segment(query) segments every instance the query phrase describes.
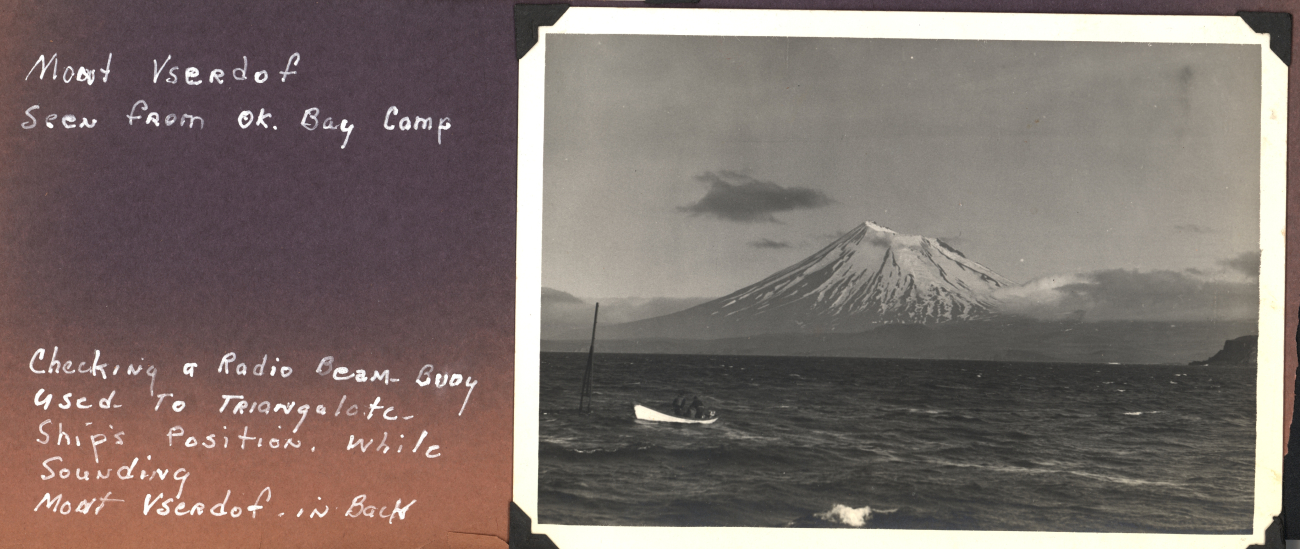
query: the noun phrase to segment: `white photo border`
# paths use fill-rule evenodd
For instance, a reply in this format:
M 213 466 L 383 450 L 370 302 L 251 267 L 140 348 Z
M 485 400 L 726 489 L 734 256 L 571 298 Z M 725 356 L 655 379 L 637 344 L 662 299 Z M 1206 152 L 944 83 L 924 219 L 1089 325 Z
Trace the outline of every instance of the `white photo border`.
M 1135 546 L 1174 549 L 1236 547 L 1264 543 L 1264 532 L 1281 509 L 1286 181 L 1287 68 L 1269 48 L 1269 35 L 1255 33 L 1237 16 L 1169 16 L 744 10 L 569 7 L 555 26 L 539 28 L 537 44 L 520 60 L 519 89 L 517 270 L 515 347 L 514 502 L 534 520 L 532 533 L 545 534 L 562 549 L 617 546 L 629 549 L 673 547 L 695 544 L 712 547 L 776 548 L 869 543 L 874 546 L 1059 547 Z M 1253 533 L 1248 535 L 1195 535 L 1041 532 L 705 527 L 619 527 L 540 524 L 537 511 L 543 157 L 546 43 L 549 34 L 771 36 L 975 40 L 1246 44 L 1258 46 L 1261 58 L 1260 149 L 1260 231 L 1261 265 Z

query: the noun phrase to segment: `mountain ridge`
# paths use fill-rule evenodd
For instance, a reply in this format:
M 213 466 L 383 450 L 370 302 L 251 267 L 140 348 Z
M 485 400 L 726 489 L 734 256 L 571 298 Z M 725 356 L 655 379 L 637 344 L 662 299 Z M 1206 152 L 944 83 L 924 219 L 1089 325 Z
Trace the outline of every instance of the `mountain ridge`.
M 870 330 L 848 333 L 789 333 L 710 339 L 660 338 L 616 339 L 597 335 L 597 353 L 624 353 L 786 356 L 828 356 L 917 359 L 945 359 L 1076 363 L 1185 364 L 1216 353 L 1226 340 L 1254 331 L 1256 324 L 1253 320 L 1177 322 L 1149 321 L 1100 321 L 1038 320 L 1024 317 L 1004 316 L 996 319 L 928 325 L 910 324 L 881 324 Z M 542 352 L 585 352 L 590 340 L 576 339 L 545 339 L 540 343 Z
M 951 246 L 931 237 L 902 234 L 867 220 L 808 257 L 723 297 L 675 313 L 603 328 L 609 338 L 667 338 L 708 339 L 778 333 L 836 333 L 860 331 L 879 325 L 896 323 L 923 324 L 989 319 L 998 316 L 996 290 L 1016 285 L 1012 281 L 970 259 Z

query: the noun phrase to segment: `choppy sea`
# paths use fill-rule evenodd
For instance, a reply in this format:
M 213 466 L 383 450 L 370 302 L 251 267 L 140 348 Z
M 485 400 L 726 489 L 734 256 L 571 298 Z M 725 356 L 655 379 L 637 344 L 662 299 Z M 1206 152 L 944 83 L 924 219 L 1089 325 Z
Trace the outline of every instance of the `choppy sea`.
M 541 368 L 538 523 L 585 525 L 804 527 L 1249 534 L 1253 502 L 1255 369 L 1209 366 L 1119 365 L 797 357 L 597 354 L 593 379 L 593 413 L 576 413 L 586 353 L 542 353 Z M 721 418 L 713 425 L 678 425 L 637 421 L 631 409 L 634 402 L 671 413 L 671 401 L 683 390 L 698 394 Z

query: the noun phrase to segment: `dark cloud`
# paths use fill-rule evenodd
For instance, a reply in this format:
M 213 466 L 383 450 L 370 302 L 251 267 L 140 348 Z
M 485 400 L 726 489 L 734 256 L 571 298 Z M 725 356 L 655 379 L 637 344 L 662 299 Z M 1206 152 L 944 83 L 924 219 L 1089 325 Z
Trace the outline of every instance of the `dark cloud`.
M 696 215 L 709 215 L 728 221 L 752 223 L 757 222 L 778 222 L 773 213 L 821 207 L 832 203 L 831 199 L 819 190 L 802 187 L 784 187 L 772 182 L 757 180 L 745 175 L 729 171 L 701 173 L 696 179 L 709 184 L 709 189 L 705 196 L 694 204 L 678 208 Z
M 765 249 L 775 249 L 790 248 L 792 244 L 781 241 L 776 241 L 764 238 L 757 241 L 750 242 L 749 245 L 756 248 Z
M 1219 264 L 1241 273 L 1249 277 L 1256 278 L 1259 276 L 1260 268 L 1260 252 L 1257 251 L 1243 253 L 1233 258 L 1225 260 L 1219 260 Z
M 997 295 L 1006 312 L 1044 318 L 1059 318 L 1083 311 L 1089 320 L 1197 320 L 1249 318 L 1257 314 L 1258 286 L 1253 283 L 1239 283 L 1204 280 L 1182 272 L 1164 270 L 1150 272 L 1116 269 L 1082 274 L 1066 275 L 1040 278 L 1019 287 L 1002 290 Z
M 1196 234 L 1205 234 L 1214 232 L 1213 229 L 1205 226 L 1194 224 L 1181 224 L 1174 227 L 1176 231 L 1180 232 Z

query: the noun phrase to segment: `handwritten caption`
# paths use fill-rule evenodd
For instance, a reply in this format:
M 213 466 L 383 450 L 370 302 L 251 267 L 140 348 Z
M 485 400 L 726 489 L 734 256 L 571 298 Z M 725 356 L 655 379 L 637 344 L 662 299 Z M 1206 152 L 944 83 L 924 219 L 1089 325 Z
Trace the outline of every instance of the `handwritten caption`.
M 32 495 L 35 513 L 90 517 L 120 513 L 140 513 L 147 517 L 192 517 L 310 519 L 333 517 L 373 519 L 393 524 L 405 520 L 418 500 L 415 495 L 358 493 L 343 501 L 275 499 L 276 486 L 233 487 L 200 494 L 186 493 L 186 484 L 216 458 L 259 461 L 271 455 L 321 456 L 344 453 L 380 465 L 403 459 L 402 467 L 434 465 L 446 450 L 437 441 L 438 418 L 384 393 L 404 385 L 414 386 L 415 394 L 454 398 L 458 406 L 452 419 L 473 411 L 472 396 L 481 381 L 470 374 L 428 364 L 399 368 L 368 368 L 338 364 L 334 356 L 322 356 L 313 368 L 300 370 L 266 353 L 255 360 L 243 360 L 235 351 L 201 361 L 158 366 L 141 359 L 124 364 L 108 360 L 99 350 L 72 358 L 55 346 L 34 349 L 26 368 L 38 383 L 31 402 L 42 418 L 34 427 L 30 440 L 42 455 L 34 473 L 47 489 Z M 280 396 L 294 393 L 333 394 L 327 401 L 318 397 L 291 400 Z M 234 382 L 245 389 L 251 384 L 261 390 L 224 391 Z M 212 478 L 208 485 L 220 485 L 224 478 Z M 133 423 L 166 427 L 132 427 Z
M 319 106 L 305 105 L 289 114 L 279 116 L 265 106 L 251 105 L 237 112 L 215 114 L 187 107 L 178 109 L 166 106 L 152 96 L 123 106 L 124 116 L 117 117 L 70 112 L 65 108 L 32 104 L 23 111 L 21 127 L 26 130 L 68 130 L 83 131 L 101 128 L 100 119 L 121 122 L 127 127 L 143 129 L 201 131 L 213 124 L 227 124 L 245 131 L 277 131 L 283 123 L 287 129 L 312 133 L 335 133 L 341 137 L 339 148 L 346 149 L 359 123 L 350 120 L 341 113 L 325 113 Z M 169 86 L 229 87 L 291 84 L 303 62 L 301 54 L 296 52 L 288 56 L 282 68 L 266 68 L 250 63 L 249 56 L 240 56 L 240 61 L 229 67 L 200 68 L 195 66 L 182 67 L 169 55 L 152 59 L 150 86 L 155 89 L 154 97 Z M 418 114 L 404 113 L 403 108 L 392 104 L 381 112 L 367 113 L 360 126 L 398 134 L 431 138 L 434 146 L 440 146 L 452 127 L 451 117 L 426 112 Z M 103 87 L 109 84 L 114 59 L 112 53 L 107 54 L 102 66 L 77 66 L 65 63 L 61 67 L 58 52 L 47 55 L 41 53 L 23 79 L 30 83 L 56 83 Z

